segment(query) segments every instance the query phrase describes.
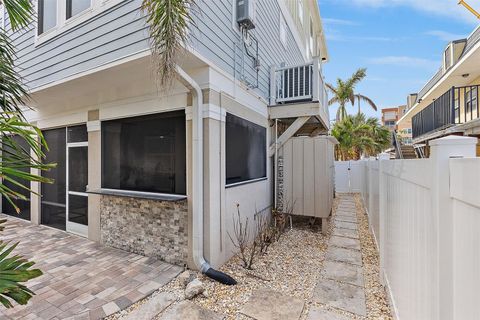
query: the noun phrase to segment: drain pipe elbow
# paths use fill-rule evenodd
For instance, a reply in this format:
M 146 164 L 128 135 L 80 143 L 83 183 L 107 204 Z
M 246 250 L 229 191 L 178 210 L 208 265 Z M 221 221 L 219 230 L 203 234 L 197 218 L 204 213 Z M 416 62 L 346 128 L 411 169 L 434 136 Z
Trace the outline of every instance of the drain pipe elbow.
M 203 185 L 203 94 L 201 89 L 197 82 L 184 71 L 181 67 L 177 65 L 176 70 L 180 80 L 185 86 L 191 90 L 192 98 L 192 184 L 192 204 L 193 212 L 192 235 L 193 261 L 201 273 L 215 280 L 227 285 L 235 285 L 237 282 L 230 276 L 214 269 L 210 265 L 204 258 L 203 242 L 204 238 L 203 233 L 203 224 L 204 220 L 203 201 L 204 196 Z

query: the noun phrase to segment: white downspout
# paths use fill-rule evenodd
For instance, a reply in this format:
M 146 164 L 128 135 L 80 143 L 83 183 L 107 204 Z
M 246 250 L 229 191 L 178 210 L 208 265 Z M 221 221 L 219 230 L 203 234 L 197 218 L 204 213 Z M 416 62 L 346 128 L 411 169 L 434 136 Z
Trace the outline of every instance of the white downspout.
M 192 98 L 192 187 L 192 206 L 193 210 L 192 227 L 192 238 L 193 260 L 197 268 L 204 274 L 212 266 L 204 259 L 203 241 L 204 238 L 203 233 L 204 216 L 203 207 L 203 153 L 203 94 L 201 89 L 197 82 L 186 73 L 182 68 L 177 65 L 176 70 L 181 82 L 191 90 Z
M 203 183 L 203 94 L 201 89 L 197 82 L 186 73 L 182 68 L 177 65 L 176 70 L 179 79 L 185 86 L 191 90 L 192 98 L 192 192 L 192 205 L 193 211 L 192 216 L 192 240 L 193 260 L 196 266 L 201 273 L 223 284 L 229 285 L 233 285 L 237 284 L 236 280 L 227 274 L 213 269 L 204 257 L 204 248 L 203 244 L 204 236 L 204 219 L 203 200 L 204 196 Z

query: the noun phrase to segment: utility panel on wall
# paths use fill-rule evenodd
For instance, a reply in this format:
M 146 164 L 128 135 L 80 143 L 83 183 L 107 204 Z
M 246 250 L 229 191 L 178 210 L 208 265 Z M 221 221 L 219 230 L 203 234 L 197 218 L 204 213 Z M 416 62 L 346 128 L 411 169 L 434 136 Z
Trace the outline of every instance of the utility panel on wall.
M 237 23 L 246 30 L 250 30 L 255 28 L 255 15 L 256 7 L 255 9 L 256 0 L 237 0 L 237 6 L 236 10 L 237 14 Z

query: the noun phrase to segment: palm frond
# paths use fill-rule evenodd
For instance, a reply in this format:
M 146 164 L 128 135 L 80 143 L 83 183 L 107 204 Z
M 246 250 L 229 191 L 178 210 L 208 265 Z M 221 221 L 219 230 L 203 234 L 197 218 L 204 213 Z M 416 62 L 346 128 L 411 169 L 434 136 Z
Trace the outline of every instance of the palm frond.
M 337 94 L 337 92 L 336 88 L 332 85 L 328 83 L 325 83 L 326 88 L 332 92 L 333 94 Z
M 354 88 L 356 85 L 366 77 L 366 73 L 367 69 L 365 68 L 360 68 L 353 74 L 352 74 L 351 78 L 347 80 L 346 85 L 346 86 Z
M 12 29 L 14 31 L 28 26 L 34 16 L 34 10 L 32 4 L 30 0 L 0 0 L 0 4 L 4 3 L 3 4 L 10 21 Z
M 159 82 L 163 86 L 167 86 L 172 84 L 176 73 L 176 65 L 185 49 L 187 43 L 190 27 L 194 24 L 190 14 L 192 6 L 194 5 L 194 0 L 143 0 L 142 5 L 142 9 L 146 14 L 147 23 L 149 27 L 150 43 Z
M 360 94 L 356 94 L 355 96 L 356 98 L 365 102 L 371 106 L 376 112 L 378 108 L 377 107 L 373 100 L 366 96 Z

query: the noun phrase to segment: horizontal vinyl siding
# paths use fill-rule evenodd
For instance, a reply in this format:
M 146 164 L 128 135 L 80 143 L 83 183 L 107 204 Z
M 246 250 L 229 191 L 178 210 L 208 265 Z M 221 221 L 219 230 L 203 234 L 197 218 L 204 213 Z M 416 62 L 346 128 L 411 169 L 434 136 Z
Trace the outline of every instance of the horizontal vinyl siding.
M 12 35 L 17 49 L 17 64 L 26 83 L 30 89 L 34 89 L 132 54 L 148 49 L 148 31 L 140 10 L 141 0 L 126 0 L 77 26 L 35 47 L 35 28 Z M 191 32 L 191 44 L 197 51 L 223 70 L 239 79 L 243 76 L 250 82 L 254 82 L 256 75 L 251 59 L 245 56 L 245 68 L 242 75 L 241 61 L 242 59 L 240 33 L 233 25 L 233 0 L 198 0 L 198 5 L 194 12 L 195 27 Z M 250 32 L 259 42 L 259 55 L 261 67 L 259 75 L 259 84 L 258 93 L 268 99 L 270 66 L 279 65 L 283 62 L 288 65 L 302 63 L 303 59 L 291 32 L 287 29 L 287 46 L 283 46 L 279 39 L 279 26 L 280 8 L 275 0 L 257 0 L 256 28 Z M 6 22 L 8 29 L 8 18 Z

